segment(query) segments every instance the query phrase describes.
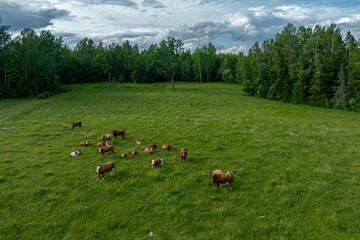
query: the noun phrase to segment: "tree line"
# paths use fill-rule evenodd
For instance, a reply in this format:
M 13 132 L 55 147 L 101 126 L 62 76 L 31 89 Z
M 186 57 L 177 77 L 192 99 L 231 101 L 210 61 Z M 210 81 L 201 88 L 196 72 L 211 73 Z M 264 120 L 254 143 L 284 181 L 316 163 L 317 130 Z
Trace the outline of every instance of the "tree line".
M 297 103 L 329 108 L 337 108 L 355 111 L 360 111 L 360 54 L 359 43 L 349 31 L 343 40 L 340 28 L 333 24 L 327 27 L 316 26 L 312 29 L 301 26 L 297 29 L 294 25 L 288 24 L 284 29 L 273 38 L 264 41 L 260 46 L 258 42 L 255 43 L 241 63 L 242 82 L 244 91 L 254 96 L 287 102 Z
M 78 83 L 108 81 L 111 88 L 117 82 L 151 83 L 168 80 L 172 82 L 172 90 L 175 91 L 175 81 L 201 82 L 213 82 L 218 81 L 242 84 L 244 91 L 250 95 L 275 100 L 325 107 L 332 107 L 356 111 L 360 111 L 360 44 L 349 31 L 343 39 L 341 29 L 332 24 L 326 28 L 318 25 L 313 28 L 301 26 L 297 29 L 293 24 L 289 24 L 273 38 L 266 40 L 260 45 L 257 41 L 246 55 L 241 52 L 237 54 L 217 54 L 215 46 L 210 43 L 191 51 L 184 48 L 181 40 L 170 37 L 157 44 L 152 44 L 145 50 L 126 41 L 121 44 L 113 43 L 105 46 L 102 42 L 96 43 L 91 39 L 85 37 L 72 49 L 49 31 L 42 31 L 38 36 L 33 29 L 26 28 L 14 39 L 8 32 L 9 26 L 0 25 L 0 98 L 43 97 L 60 90 L 61 83 Z
M 12 39 L 8 32 L 9 26 L 0 25 L 0 98 L 7 98 L 42 97 L 50 94 L 59 91 L 61 83 L 78 83 L 108 81 L 110 86 L 114 86 L 115 82 L 151 83 L 168 80 L 172 82 L 172 90 L 175 91 L 175 81 L 186 81 L 209 82 L 217 81 L 238 82 L 235 76 L 235 65 L 238 56 L 230 54 L 216 54 L 216 49 L 211 43 L 195 50 L 192 54 L 189 49 L 185 49 L 181 40 L 170 37 L 157 44 L 150 45 L 148 49 L 141 49 L 136 45 L 131 45 L 128 40 L 120 44 L 113 43 L 105 46 L 102 42 L 96 44 L 92 39 L 86 38 L 82 39 L 72 50 L 64 43 L 61 37 L 57 37 L 49 31 L 42 31 L 39 35 L 32 29 L 26 28 L 21 31 L 20 35 Z

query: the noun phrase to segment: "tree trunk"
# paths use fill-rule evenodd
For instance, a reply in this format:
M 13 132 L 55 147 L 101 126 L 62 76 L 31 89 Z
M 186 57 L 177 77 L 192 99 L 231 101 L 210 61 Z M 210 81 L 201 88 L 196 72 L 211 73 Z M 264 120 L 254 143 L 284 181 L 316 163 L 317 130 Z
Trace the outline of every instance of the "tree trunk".
M 5 69 L 5 75 L 4 84 L 6 88 L 7 78 L 7 73 Z
M 116 86 L 115 85 L 115 77 L 113 75 L 112 83 L 112 87 Z
M 174 83 L 174 77 L 175 73 L 172 73 L 171 77 L 172 91 L 175 92 Z
M 199 69 L 200 75 L 200 82 L 202 82 L 202 67 L 200 65 Z
M 111 86 L 111 81 L 110 72 L 108 72 L 109 86 L 110 88 Z

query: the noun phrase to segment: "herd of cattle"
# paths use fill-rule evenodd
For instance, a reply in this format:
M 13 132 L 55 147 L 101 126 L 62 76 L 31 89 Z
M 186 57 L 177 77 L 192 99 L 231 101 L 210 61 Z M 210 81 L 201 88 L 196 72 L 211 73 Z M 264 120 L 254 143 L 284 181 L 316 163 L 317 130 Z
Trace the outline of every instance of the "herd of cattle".
M 117 136 L 122 136 L 123 140 L 125 137 L 125 130 L 116 130 L 109 134 L 100 135 L 102 142 L 97 143 L 98 149 L 104 159 L 104 154 L 109 154 L 113 155 L 115 152 L 114 145 L 109 145 L 107 141 L 112 141 L 112 137 L 117 138 Z M 213 182 L 217 185 L 217 189 L 219 189 L 219 183 L 225 183 L 228 185 L 228 189 L 232 190 L 233 175 L 231 173 L 218 170 L 214 170 L 210 175 Z M 97 181 L 102 175 L 104 181 L 104 174 L 107 172 L 112 172 L 109 174 L 114 175 L 115 164 L 114 160 L 101 165 L 97 166 L 97 170 L 98 176 Z M 155 159 L 151 161 L 151 165 L 154 169 L 163 165 L 163 159 Z M 138 153 L 138 151 L 134 150 L 129 154 L 122 154 L 123 159 L 131 159 L 135 157 Z M 187 153 L 186 148 L 181 148 L 180 153 L 180 161 L 186 161 Z M 158 147 L 154 144 L 150 144 L 150 146 L 144 149 L 144 152 L 148 154 L 152 154 L 153 150 Z M 81 128 L 81 121 L 77 121 L 71 123 L 73 129 L 77 127 Z M 168 152 L 172 149 L 170 144 L 164 144 L 162 147 L 163 150 Z M 70 157 L 74 157 L 81 154 L 81 148 L 80 150 L 70 153 Z M 80 142 L 80 146 L 84 147 L 88 146 L 88 140 L 84 140 Z M 144 143 L 137 139 L 136 140 L 136 144 L 140 146 L 144 146 Z M 67 124 L 62 124 L 62 126 L 65 130 L 67 128 Z

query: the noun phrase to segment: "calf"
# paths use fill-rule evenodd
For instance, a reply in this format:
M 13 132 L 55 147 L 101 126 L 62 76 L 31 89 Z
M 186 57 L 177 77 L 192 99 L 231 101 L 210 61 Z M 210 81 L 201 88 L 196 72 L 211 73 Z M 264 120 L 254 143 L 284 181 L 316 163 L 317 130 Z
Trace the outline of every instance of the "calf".
M 132 155 L 134 156 L 138 154 L 138 151 L 134 150 L 131 152 L 131 156 Z
M 105 172 L 107 172 L 111 171 L 111 175 L 114 175 L 115 163 L 116 162 L 110 162 L 106 163 L 101 165 L 102 166 L 97 166 L 97 170 L 98 176 L 97 180 L 99 180 L 99 178 L 102 174 L 103 178 L 102 180 L 104 180 L 104 176 Z
M 106 142 L 101 142 L 97 143 L 98 148 L 99 147 L 106 146 L 109 144 Z
M 170 151 L 171 149 L 171 148 L 170 144 L 164 144 L 162 147 L 162 149 L 166 151 Z
M 67 127 L 67 125 L 66 124 L 62 124 L 62 128 L 66 129 Z
M 182 160 L 186 161 L 187 152 L 186 148 L 181 148 L 180 152 L 181 162 Z
M 123 155 L 121 156 L 125 159 L 133 159 L 134 157 L 134 155 L 121 154 Z
M 73 129 L 78 126 L 80 129 L 81 127 L 81 121 L 78 121 L 70 123 L 72 124 L 72 129 Z
M 88 141 L 84 140 L 85 141 L 80 142 L 80 146 L 88 146 Z
M 153 152 L 153 149 L 151 148 L 145 148 L 144 152 L 150 154 L 154 153 Z
M 109 152 L 109 153 L 113 155 L 115 153 L 114 148 L 114 146 L 113 145 L 109 145 L 107 146 L 103 146 L 99 148 L 99 153 L 101 153 L 104 159 L 104 154 Z
M 138 137 L 135 141 L 136 141 L 136 144 L 141 146 L 145 144 L 140 141 L 139 141 Z
M 74 157 L 80 155 L 81 151 L 81 149 L 78 150 L 78 151 L 70 153 L 70 157 Z
M 108 140 L 112 141 L 112 135 L 110 134 L 103 134 L 105 135 L 101 135 L 101 138 L 103 142 L 107 141 Z
M 113 135 L 115 138 L 116 140 L 117 136 L 122 136 L 123 140 L 124 138 L 125 130 L 114 130 L 116 131 L 112 131 Z
M 151 166 L 154 168 L 155 168 L 159 167 L 163 165 L 163 159 L 154 159 L 156 160 L 152 160 Z
M 154 144 L 150 144 L 149 147 L 155 149 L 158 147 Z
M 233 175 L 229 172 L 225 172 L 218 170 L 214 170 L 212 174 L 210 174 L 211 178 L 216 185 L 217 185 L 217 189 L 219 189 L 219 183 L 226 183 L 228 185 L 228 189 L 231 190 L 232 190 Z

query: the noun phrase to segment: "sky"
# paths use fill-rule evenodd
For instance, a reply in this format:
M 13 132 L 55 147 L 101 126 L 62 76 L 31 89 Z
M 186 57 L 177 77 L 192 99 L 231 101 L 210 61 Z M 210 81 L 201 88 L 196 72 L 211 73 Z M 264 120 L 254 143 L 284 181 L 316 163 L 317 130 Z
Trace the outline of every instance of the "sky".
M 349 29 L 358 40 L 360 36 L 360 0 L 345 1 L 341 0 L 327 1 L 323 0 L 317 1 L 255 0 L 251 1 L 229 0 L 106 0 L 0 0 L 0 17 L 3 25 L 9 25 L 13 37 L 17 36 L 21 30 L 27 27 L 32 28 L 38 33 L 42 30 L 49 30 L 58 37 L 62 37 L 64 44 L 68 44 L 72 48 L 85 37 L 90 38 L 96 42 L 102 41 L 106 46 L 114 42 L 120 44 L 127 39 L 132 45 L 136 44 L 142 49 L 147 48 L 153 43 L 157 44 L 170 36 L 180 39 L 184 44 L 184 48 L 193 50 L 209 43 L 214 44 L 218 52 L 229 53 L 247 52 L 256 41 L 260 42 L 273 37 L 289 23 L 299 26 L 314 27 L 315 25 L 328 26 L 333 22 L 342 29 L 343 37 Z

